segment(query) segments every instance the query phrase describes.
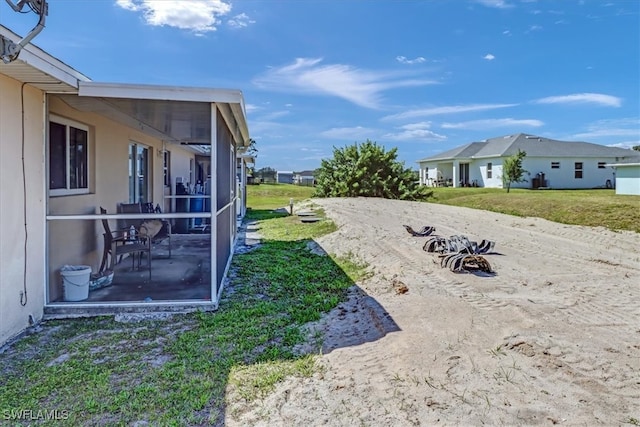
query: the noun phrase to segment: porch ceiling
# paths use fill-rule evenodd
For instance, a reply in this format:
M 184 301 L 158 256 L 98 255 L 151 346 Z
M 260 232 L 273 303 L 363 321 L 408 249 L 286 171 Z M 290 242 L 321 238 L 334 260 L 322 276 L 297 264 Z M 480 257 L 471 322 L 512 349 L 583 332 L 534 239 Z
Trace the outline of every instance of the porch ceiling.
M 154 137 L 173 143 L 184 143 L 203 145 L 209 145 L 211 141 L 211 103 L 206 103 L 160 100 L 147 100 L 127 98 L 120 99 L 112 98 L 81 97 L 73 95 L 59 95 L 62 100 L 77 110 L 99 114 L 124 125 L 137 129 Z
M 80 82 L 78 95 L 69 95 L 61 94 L 60 98 L 74 108 L 102 115 L 127 126 L 135 128 L 170 143 L 187 145 L 197 152 L 207 151 L 212 139 L 212 104 L 217 107 L 231 132 L 238 146 L 248 145 L 249 137 L 241 91 L 233 90 L 105 83 L 87 82 Z

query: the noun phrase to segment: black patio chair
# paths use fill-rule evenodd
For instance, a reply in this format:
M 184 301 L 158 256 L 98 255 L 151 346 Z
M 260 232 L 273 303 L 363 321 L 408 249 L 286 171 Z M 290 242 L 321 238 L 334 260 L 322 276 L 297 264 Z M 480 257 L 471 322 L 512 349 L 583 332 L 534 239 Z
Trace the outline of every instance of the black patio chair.
M 104 244 L 103 255 L 100 268 L 100 272 L 104 272 L 108 262 L 108 269 L 113 272 L 117 259 L 121 259 L 123 255 L 128 254 L 132 257 L 132 269 L 135 269 L 135 256 L 138 255 L 138 268 L 141 268 L 141 259 L 143 254 L 147 253 L 147 265 L 149 272 L 149 280 L 151 277 L 151 239 L 144 240 L 130 235 L 128 230 L 123 230 L 111 231 L 108 219 L 102 219 L 104 231 L 103 235 L 104 239 Z M 107 214 L 107 209 L 100 207 L 101 214 Z M 140 228 L 136 229 L 136 236 L 140 235 Z

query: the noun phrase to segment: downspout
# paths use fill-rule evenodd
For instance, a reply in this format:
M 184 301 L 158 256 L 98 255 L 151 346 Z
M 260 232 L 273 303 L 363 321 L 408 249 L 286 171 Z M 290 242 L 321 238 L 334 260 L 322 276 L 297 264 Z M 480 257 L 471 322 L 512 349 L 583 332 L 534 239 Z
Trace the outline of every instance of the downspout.
M 20 294 L 20 304 L 24 307 L 28 303 L 27 286 L 27 269 L 28 235 L 27 212 L 27 202 L 26 175 L 25 152 L 25 116 L 24 93 L 24 89 L 28 82 L 23 82 L 21 86 L 21 158 L 23 190 L 23 209 L 24 231 L 24 246 L 23 248 L 24 252 L 23 275 L 23 290 Z

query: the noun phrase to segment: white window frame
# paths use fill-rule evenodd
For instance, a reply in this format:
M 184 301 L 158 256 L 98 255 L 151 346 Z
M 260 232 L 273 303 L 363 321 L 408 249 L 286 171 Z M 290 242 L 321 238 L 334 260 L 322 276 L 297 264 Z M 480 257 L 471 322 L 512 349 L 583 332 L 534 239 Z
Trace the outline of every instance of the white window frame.
M 153 202 L 153 192 L 152 188 L 153 182 L 152 157 L 152 147 L 143 143 L 138 142 L 130 139 L 128 149 L 130 154 L 132 146 L 134 149 L 134 157 L 132 158 L 128 155 L 128 163 L 129 173 L 135 173 L 133 188 L 134 193 L 131 195 L 131 182 L 129 182 L 129 203 L 146 203 Z M 137 156 L 138 148 L 146 149 L 145 182 L 145 187 L 144 202 L 141 201 L 141 196 L 138 185 L 138 180 L 140 173 L 137 167 Z M 133 168 L 131 163 L 133 160 Z M 132 178 L 129 175 L 129 180 Z
M 163 155 L 163 179 L 165 187 L 171 187 L 171 151 L 164 149 L 162 153 Z
M 50 161 L 50 135 L 48 135 L 47 149 L 48 181 L 47 185 L 50 196 L 59 196 L 85 194 L 89 194 L 90 192 L 91 163 L 90 150 L 90 136 L 89 126 L 78 122 L 55 115 L 51 114 L 49 116 L 49 121 L 47 124 L 47 133 L 48 131 L 50 122 L 57 123 L 66 127 L 66 181 L 67 188 L 53 189 L 49 188 L 50 184 L 50 173 L 51 168 Z M 68 188 L 70 184 L 70 167 L 69 163 L 70 159 L 69 128 L 71 127 L 88 132 L 87 133 L 87 187 L 74 189 Z

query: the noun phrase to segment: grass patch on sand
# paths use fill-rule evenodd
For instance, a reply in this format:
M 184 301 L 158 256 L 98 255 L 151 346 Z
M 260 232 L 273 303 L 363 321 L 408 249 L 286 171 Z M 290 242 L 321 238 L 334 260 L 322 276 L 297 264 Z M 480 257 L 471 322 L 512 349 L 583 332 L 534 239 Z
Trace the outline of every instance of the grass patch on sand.
M 473 188 L 434 188 L 434 196 L 429 202 L 480 209 L 524 217 L 539 217 L 552 221 L 566 224 L 590 226 L 600 226 L 613 230 L 626 230 L 640 232 L 640 196 L 624 196 L 615 194 L 615 190 L 605 189 L 583 190 L 541 190 L 513 189 L 508 193 L 503 189 Z

